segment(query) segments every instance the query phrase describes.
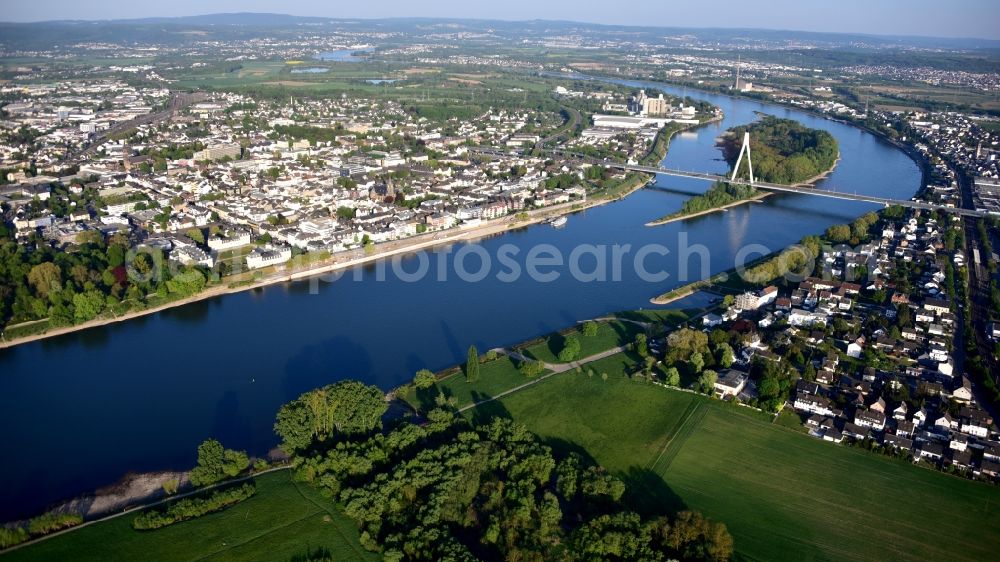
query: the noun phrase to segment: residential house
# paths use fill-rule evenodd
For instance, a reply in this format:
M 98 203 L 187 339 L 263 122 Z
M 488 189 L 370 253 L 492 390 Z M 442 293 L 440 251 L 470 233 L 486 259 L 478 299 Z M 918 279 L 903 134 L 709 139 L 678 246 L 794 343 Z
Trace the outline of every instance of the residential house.
M 880 431 L 884 429 L 886 418 L 884 413 L 882 412 L 871 410 L 860 410 L 855 413 L 855 423 L 860 426 L 874 429 Z

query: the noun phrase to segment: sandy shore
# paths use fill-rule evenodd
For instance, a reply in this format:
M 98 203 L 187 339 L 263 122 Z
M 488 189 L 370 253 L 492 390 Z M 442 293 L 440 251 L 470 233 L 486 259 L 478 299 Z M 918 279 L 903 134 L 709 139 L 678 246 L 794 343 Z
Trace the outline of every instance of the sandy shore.
M 707 286 L 707 284 L 701 285 L 695 284 L 698 286 L 692 286 L 682 289 L 671 296 L 667 297 L 663 295 L 651 298 L 649 303 L 656 305 L 666 305 L 687 297 L 697 292 Z
M 663 218 L 648 222 L 645 226 L 658 226 L 681 220 L 690 219 L 718 212 L 741 205 L 760 201 L 776 193 L 772 191 L 763 191 L 752 197 L 695 213 L 686 215 L 673 216 L 668 218 Z M 802 182 L 790 185 L 793 187 L 805 187 L 813 185 L 833 172 L 840 160 L 839 154 L 832 167 L 819 174 Z
M 468 228 L 456 228 L 414 236 L 403 240 L 387 242 L 376 246 L 377 252 L 367 254 L 355 250 L 334 255 L 331 259 L 302 268 L 273 274 L 255 282 L 233 287 L 225 285 L 214 286 L 195 295 L 150 308 L 108 318 L 102 318 L 71 326 L 57 328 L 41 333 L 10 340 L 0 340 L 0 349 L 137 318 L 200 301 L 217 297 L 308 278 L 362 265 L 393 256 L 490 236 L 535 224 L 560 215 L 573 213 L 622 199 L 645 185 L 645 181 L 639 182 L 616 197 L 608 199 L 599 198 L 566 203 L 529 211 L 527 219 L 519 220 L 514 216 L 490 221 L 479 226 Z
M 769 196 L 774 194 L 774 192 L 761 192 L 754 196 L 749 198 L 736 201 L 721 206 L 708 209 L 695 213 L 686 215 L 670 217 L 671 218 L 659 219 L 646 223 L 645 226 L 658 226 L 677 221 L 690 219 L 723 211 L 730 208 L 762 200 Z

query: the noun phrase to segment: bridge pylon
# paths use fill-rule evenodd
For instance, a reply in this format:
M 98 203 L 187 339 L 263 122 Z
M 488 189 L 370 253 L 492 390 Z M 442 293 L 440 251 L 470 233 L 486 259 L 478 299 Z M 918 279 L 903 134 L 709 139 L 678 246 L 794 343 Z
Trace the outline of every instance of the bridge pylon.
M 751 184 L 755 183 L 752 166 L 750 150 L 750 135 L 748 131 L 745 131 L 740 152 L 731 177 L 731 181 L 735 181 L 741 163 L 745 153 L 747 158 L 749 173 L 749 180 Z

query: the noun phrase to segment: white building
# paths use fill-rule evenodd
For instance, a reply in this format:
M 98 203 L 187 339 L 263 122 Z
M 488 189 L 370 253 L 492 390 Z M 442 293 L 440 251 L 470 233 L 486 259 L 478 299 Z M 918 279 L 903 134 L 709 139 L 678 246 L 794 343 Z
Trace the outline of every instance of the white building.
M 801 392 L 797 395 L 793 406 L 795 409 L 825 416 L 833 416 L 834 412 L 830 407 L 830 401 L 826 397 L 813 395 Z
M 181 246 L 175 248 L 171 253 L 171 259 L 185 265 L 203 265 L 210 268 L 214 266 L 214 259 L 201 249 L 195 246 Z
M 247 267 L 252 270 L 285 263 L 291 259 L 291 248 L 285 247 L 270 247 L 256 249 L 246 256 Z
M 227 237 L 222 237 L 218 236 L 210 238 L 207 243 L 208 247 L 215 252 L 221 252 L 231 250 L 251 244 L 251 237 L 249 232 L 242 231 Z

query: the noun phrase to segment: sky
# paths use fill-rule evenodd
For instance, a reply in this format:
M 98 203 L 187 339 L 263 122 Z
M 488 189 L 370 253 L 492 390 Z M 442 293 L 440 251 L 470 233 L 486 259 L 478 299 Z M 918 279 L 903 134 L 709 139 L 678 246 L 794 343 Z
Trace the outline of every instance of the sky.
M 737 27 L 894 35 L 912 35 L 1000 39 L 1000 0 L 641 0 L 625 3 L 608 0 L 381 0 L 361 3 L 355 0 L 284 0 L 280 2 L 256 0 L 172 0 L 168 2 L 137 2 L 133 0 L 40 0 L 26 1 L 16 0 L 6 6 L 0 17 L 3 21 L 40 21 L 60 19 L 120 19 L 159 16 L 178 16 L 228 12 L 262 12 L 345 18 L 424 17 L 447 17 L 515 20 L 554 19 L 611 24 L 683 27 Z

